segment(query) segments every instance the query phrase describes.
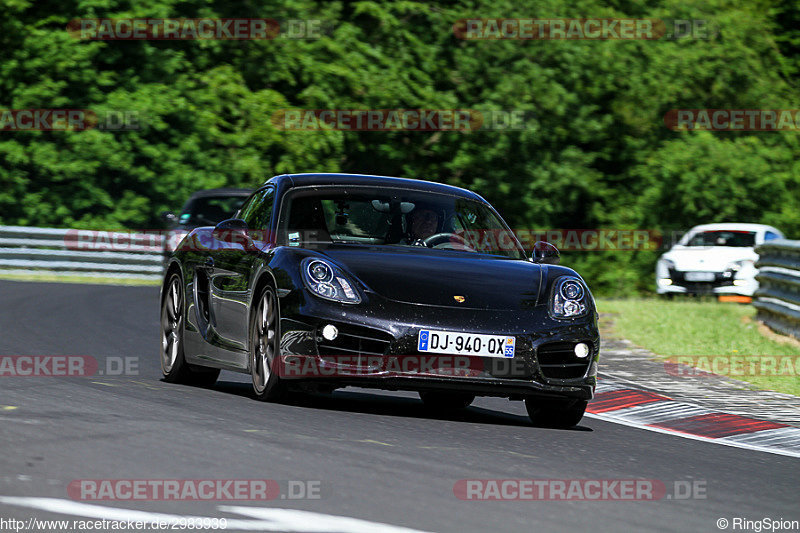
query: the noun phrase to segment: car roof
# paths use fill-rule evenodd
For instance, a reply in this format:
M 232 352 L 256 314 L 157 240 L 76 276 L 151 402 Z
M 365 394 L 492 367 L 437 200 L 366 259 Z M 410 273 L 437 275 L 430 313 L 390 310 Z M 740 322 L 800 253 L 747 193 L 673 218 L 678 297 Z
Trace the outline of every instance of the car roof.
M 207 189 L 194 192 L 189 198 L 189 201 L 196 198 L 216 196 L 248 196 L 252 193 L 254 189 L 242 188 L 215 188 L 213 189 Z
M 398 187 L 407 189 L 455 195 L 475 200 L 484 203 L 489 203 L 479 195 L 469 190 L 449 185 L 423 180 L 374 175 L 338 173 L 303 173 L 299 174 L 286 174 L 274 177 L 266 182 L 287 187 L 339 185 Z
M 695 226 L 689 230 L 690 233 L 694 233 L 704 231 L 722 231 L 726 230 L 733 231 L 748 231 L 752 232 L 773 231 L 782 235 L 781 231 L 769 225 L 750 223 L 714 223 Z

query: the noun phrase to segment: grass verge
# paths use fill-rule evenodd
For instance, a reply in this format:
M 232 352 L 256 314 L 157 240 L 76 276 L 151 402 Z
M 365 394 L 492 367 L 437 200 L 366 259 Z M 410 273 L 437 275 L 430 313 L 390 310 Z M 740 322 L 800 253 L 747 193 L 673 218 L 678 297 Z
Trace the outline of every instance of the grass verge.
M 601 300 L 597 302 L 599 312 L 609 314 L 613 324 L 604 333 L 624 338 L 665 358 L 675 361 L 694 361 L 699 369 L 713 372 L 722 368 L 731 368 L 730 377 L 750 383 L 755 388 L 782 392 L 800 396 L 800 345 L 773 333 L 765 335 L 754 318 L 755 310 L 752 306 L 711 301 L 644 299 L 626 300 Z M 695 356 L 683 360 L 675 356 Z M 742 361 L 742 367 L 737 367 L 737 361 Z M 771 361 L 778 361 L 774 368 Z
M 158 286 L 161 280 L 134 279 L 93 276 L 71 276 L 67 275 L 63 276 L 51 274 L 37 274 L 33 273 L 27 274 L 18 274 L 4 273 L 0 272 L 0 279 L 4 280 L 21 281 L 47 282 L 68 283 L 95 284 L 127 285 L 138 286 Z

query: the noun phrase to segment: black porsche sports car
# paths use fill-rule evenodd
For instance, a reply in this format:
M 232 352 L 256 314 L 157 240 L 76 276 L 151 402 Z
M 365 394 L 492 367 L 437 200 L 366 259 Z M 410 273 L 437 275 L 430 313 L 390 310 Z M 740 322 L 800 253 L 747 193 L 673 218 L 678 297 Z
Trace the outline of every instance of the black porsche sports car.
M 579 422 L 595 390 L 599 343 L 595 302 L 585 282 L 574 270 L 558 265 L 559 253 L 552 245 L 538 241 L 530 258 L 498 213 L 478 194 L 459 188 L 421 180 L 347 174 L 298 174 L 273 177 L 249 197 L 233 219 L 192 230 L 169 258 L 161 293 L 162 369 L 166 381 L 208 385 L 215 383 L 221 369 L 250 373 L 256 398 L 264 400 L 280 398 L 288 387 L 328 392 L 346 386 L 418 391 L 424 403 L 438 409 L 466 408 L 477 396 L 495 396 L 524 401 L 531 420 L 540 425 L 571 426 Z

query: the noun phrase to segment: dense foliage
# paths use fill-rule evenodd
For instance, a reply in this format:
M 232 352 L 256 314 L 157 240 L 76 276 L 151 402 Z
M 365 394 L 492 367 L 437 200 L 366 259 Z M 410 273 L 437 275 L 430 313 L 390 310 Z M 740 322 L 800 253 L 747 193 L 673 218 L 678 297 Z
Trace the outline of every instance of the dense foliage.
M 66 227 L 154 228 L 161 210 L 177 208 L 193 190 L 221 186 L 255 186 L 278 172 L 343 171 L 425 178 L 475 189 L 494 204 L 514 228 L 639 228 L 673 230 L 704 222 L 741 221 L 772 223 L 794 238 L 800 235 L 800 141 L 797 132 L 678 132 L 664 127 L 664 113 L 675 108 L 800 109 L 800 35 L 797 5 L 790 0 L 674 0 L 650 1 L 462 0 L 458 2 L 289 0 L 282 2 L 239 0 L 0 0 L 5 15 L 0 22 L 0 107 L 11 109 L 60 108 L 137 111 L 143 127 L 134 131 L 0 132 L 0 224 Z M 66 32 L 70 19 L 98 17 L 260 17 L 325 20 L 330 30 L 322 39 L 151 41 L 87 41 Z M 534 117 L 522 131 L 399 132 L 283 131 L 272 123 L 273 112 L 286 108 L 326 109 L 453 108 L 524 110 Z M 455 37 L 452 24 L 460 18 L 501 17 L 620 17 L 710 20 L 719 33 L 708 39 L 631 40 L 465 40 Z M 564 261 L 581 269 L 592 286 L 606 293 L 650 288 L 654 252 L 573 252 Z

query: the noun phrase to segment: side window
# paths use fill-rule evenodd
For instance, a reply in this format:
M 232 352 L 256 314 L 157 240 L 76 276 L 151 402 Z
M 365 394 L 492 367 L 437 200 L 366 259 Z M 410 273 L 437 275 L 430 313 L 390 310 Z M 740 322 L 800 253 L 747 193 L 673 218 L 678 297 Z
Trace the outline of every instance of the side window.
M 242 210 L 240 218 L 246 222 L 249 229 L 256 230 L 263 230 L 268 229 L 273 209 L 274 199 L 274 188 L 270 187 L 255 194 Z
M 766 231 L 764 240 L 767 241 L 774 240 L 779 238 L 779 235 L 774 232 L 770 231 Z
M 236 218 L 244 220 L 245 216 L 249 213 L 258 202 L 258 198 L 260 197 L 260 193 L 254 193 L 246 199 L 235 215 L 235 219 Z

